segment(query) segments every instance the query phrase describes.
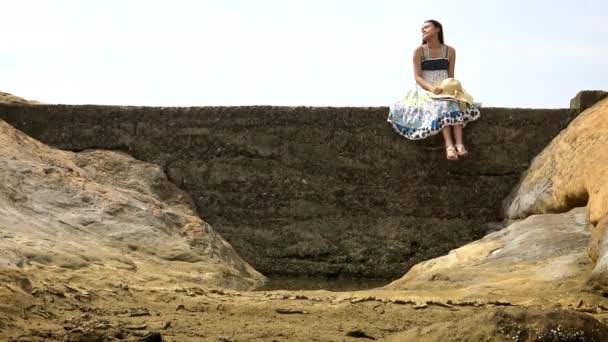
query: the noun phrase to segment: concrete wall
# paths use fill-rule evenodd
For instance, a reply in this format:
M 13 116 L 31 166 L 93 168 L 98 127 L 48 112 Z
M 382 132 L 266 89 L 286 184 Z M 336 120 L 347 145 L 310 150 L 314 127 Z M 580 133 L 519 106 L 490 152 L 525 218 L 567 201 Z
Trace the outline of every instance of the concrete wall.
M 248 262 L 264 274 L 351 275 L 396 278 L 417 262 L 437 256 L 485 234 L 489 222 L 498 221 L 501 203 L 532 159 L 564 127 L 573 114 L 569 110 L 484 108 L 481 119 L 464 129 L 471 156 L 458 162 L 447 161 L 439 135 L 422 141 L 409 141 L 395 134 L 386 121 L 388 108 L 282 107 L 267 106 L 174 108 L 46 105 L 34 106 L 2 105 L 0 117 L 24 132 L 52 146 L 74 151 L 92 148 L 125 150 L 137 158 L 162 165 L 172 180 L 192 196 L 202 217 L 224 236 Z

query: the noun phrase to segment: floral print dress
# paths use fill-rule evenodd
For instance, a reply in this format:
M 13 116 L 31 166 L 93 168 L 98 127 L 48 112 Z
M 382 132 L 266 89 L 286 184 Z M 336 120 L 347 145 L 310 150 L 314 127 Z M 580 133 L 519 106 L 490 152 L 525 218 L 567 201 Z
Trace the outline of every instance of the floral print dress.
M 430 97 L 428 92 L 416 83 L 415 87 L 407 92 L 405 96 L 391 105 L 387 120 L 398 134 L 413 140 L 423 139 L 429 136 L 437 134 L 444 126 L 461 124 L 465 127 L 468 122 L 476 120 L 480 117 L 479 104 L 467 104 L 464 110 L 456 100 L 450 99 L 438 99 Z M 422 63 L 422 77 L 428 82 L 434 85 L 438 84 L 444 79 L 448 78 L 448 70 L 449 64 L 447 54 L 447 46 L 443 45 L 441 58 L 430 58 L 430 53 L 427 48 Z

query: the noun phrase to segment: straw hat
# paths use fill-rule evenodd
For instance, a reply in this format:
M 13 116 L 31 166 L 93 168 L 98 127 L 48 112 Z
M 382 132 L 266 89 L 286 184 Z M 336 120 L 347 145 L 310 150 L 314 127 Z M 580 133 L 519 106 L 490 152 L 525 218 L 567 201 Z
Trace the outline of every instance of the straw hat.
M 453 99 L 459 101 L 461 105 L 470 104 L 474 103 L 473 97 L 462 88 L 461 82 L 453 78 L 446 78 L 438 85 L 442 88 L 442 92 L 439 94 L 434 94 L 433 92 L 429 92 L 429 96 L 440 99 Z

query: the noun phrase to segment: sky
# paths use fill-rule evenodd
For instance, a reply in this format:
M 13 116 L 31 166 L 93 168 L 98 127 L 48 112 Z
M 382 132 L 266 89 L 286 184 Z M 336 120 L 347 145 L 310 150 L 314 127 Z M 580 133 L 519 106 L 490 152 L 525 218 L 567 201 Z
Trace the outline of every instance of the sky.
M 484 1 L 460 0 L 409 1 L 403 0 L 162 0 L 0 0 L 2 10 L 0 14 L 0 90 L 29 99 L 50 103 L 169 106 L 240 105 L 321 106 L 389 106 L 415 85 L 411 53 L 421 42 L 420 28 L 425 20 L 436 19 L 443 23 L 446 43 L 455 48 L 457 54 L 455 75 L 474 98 L 485 106 L 546 108 L 568 107 L 570 99 L 581 89 L 608 89 L 608 1 L 602 0 L 488 0 Z

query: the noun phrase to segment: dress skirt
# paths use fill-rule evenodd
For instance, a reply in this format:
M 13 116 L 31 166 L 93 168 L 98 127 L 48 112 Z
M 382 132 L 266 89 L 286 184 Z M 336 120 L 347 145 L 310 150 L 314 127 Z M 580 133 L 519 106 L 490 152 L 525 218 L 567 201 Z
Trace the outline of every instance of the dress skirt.
M 414 140 L 423 139 L 436 134 L 447 125 L 455 125 L 462 124 L 464 127 L 469 122 L 476 120 L 480 117 L 479 104 L 467 104 L 463 109 L 458 101 L 450 99 L 438 99 L 430 97 L 427 91 L 416 84 L 415 88 L 407 92 L 405 96 L 391 105 L 387 120 L 396 132 L 406 138 Z

